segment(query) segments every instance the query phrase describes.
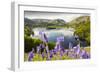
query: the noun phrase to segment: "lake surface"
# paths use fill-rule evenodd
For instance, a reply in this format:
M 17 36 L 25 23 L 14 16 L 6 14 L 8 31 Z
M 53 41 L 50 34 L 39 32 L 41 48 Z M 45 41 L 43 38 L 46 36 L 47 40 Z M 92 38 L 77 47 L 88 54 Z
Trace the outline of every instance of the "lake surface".
M 64 42 L 62 42 L 62 44 L 64 48 L 68 48 L 69 47 L 69 43 L 72 43 L 74 47 L 77 43 L 76 42 L 78 41 L 75 40 L 74 33 L 74 29 L 70 28 L 66 28 L 54 29 L 38 28 L 34 28 L 33 30 L 34 32 L 34 36 L 31 37 L 36 38 L 40 38 L 39 32 L 41 31 L 45 33 L 50 43 L 51 42 L 55 42 L 56 44 L 57 37 L 64 36 Z

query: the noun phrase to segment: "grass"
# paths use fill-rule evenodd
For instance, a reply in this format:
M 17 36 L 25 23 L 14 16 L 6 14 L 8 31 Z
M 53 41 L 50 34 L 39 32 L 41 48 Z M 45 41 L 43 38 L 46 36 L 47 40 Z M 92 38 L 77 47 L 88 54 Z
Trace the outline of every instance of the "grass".
M 48 26 L 45 28 L 67 28 L 67 26 L 59 26 L 56 25 L 52 26 Z
M 24 53 L 24 61 L 28 61 L 28 53 Z
M 74 59 L 75 61 L 75 58 L 72 58 L 68 56 L 65 54 L 62 56 L 60 56 L 60 53 L 55 54 L 57 55 L 53 55 L 53 56 L 50 60 L 50 61 L 59 60 L 73 60 Z M 41 54 L 39 54 L 35 53 L 35 55 L 32 61 L 48 61 L 47 56 L 47 54 L 45 54 L 45 58 L 42 58 Z M 28 53 L 25 53 L 24 56 L 24 61 L 28 61 Z M 90 47 L 85 47 L 85 49 L 89 54 L 90 52 Z M 78 59 L 77 57 L 76 59 Z M 82 49 L 82 48 L 81 47 L 81 49 Z
M 90 51 L 90 47 L 87 47 L 85 48 L 88 53 L 90 53 L 91 49 Z
M 73 59 L 65 55 L 61 57 L 58 55 L 53 56 L 50 60 L 52 61 L 57 60 L 70 60 Z M 47 61 L 49 59 L 45 58 L 41 58 L 43 57 L 38 54 L 35 54 L 35 55 L 32 61 Z M 26 52 L 24 56 L 24 61 L 28 61 L 28 54 Z

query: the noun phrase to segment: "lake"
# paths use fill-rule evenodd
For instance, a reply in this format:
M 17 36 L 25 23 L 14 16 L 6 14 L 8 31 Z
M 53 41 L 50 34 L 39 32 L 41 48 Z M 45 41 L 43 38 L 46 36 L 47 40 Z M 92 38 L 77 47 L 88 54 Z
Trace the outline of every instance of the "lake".
M 70 28 L 65 28 L 53 29 L 39 28 L 35 28 L 33 29 L 34 33 L 34 36 L 31 37 L 36 38 L 40 38 L 39 32 L 41 31 L 45 33 L 47 37 L 49 42 L 55 42 L 56 44 L 57 37 L 64 36 L 64 42 L 62 42 L 62 46 L 65 48 L 68 48 L 69 47 L 69 43 L 72 43 L 74 47 L 77 43 L 76 42 L 78 41 L 75 40 L 74 33 L 74 29 Z

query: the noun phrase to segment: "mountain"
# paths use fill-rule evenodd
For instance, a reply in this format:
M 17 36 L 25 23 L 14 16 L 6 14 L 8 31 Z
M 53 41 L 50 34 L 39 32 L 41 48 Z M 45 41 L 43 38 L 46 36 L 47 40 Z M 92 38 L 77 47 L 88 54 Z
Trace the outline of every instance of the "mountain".
M 43 26 L 47 25 L 45 26 L 56 25 L 63 25 L 67 23 L 62 19 L 53 19 L 55 20 L 51 19 L 53 20 L 49 19 L 32 19 L 24 18 L 24 24 L 30 26 L 30 27 L 35 26 L 39 25 L 37 26 L 41 25 L 39 26 L 43 25 L 41 26 L 45 25 Z
M 70 26 L 75 28 L 81 25 L 83 25 L 88 22 L 90 22 L 90 16 L 79 16 L 81 17 L 76 17 L 78 18 L 74 19 L 68 23 L 69 25 Z
M 41 27 L 54 26 L 62 26 L 75 28 L 79 26 L 81 25 L 79 24 L 85 24 L 85 23 L 90 21 L 90 17 L 88 16 L 82 16 L 78 17 L 69 22 L 67 22 L 62 19 L 32 19 L 24 18 L 24 25 L 26 25 L 30 27 Z
M 24 25 L 28 25 L 29 27 L 33 27 L 31 26 L 35 23 L 33 21 L 27 18 L 24 18 Z

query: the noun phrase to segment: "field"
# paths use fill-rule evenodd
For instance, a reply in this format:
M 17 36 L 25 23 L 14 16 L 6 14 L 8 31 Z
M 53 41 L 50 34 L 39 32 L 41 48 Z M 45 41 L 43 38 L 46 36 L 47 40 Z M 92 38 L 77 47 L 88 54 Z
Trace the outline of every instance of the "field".
M 70 53 L 66 52 L 61 55 L 59 51 L 57 54 L 52 55 L 52 57 L 48 58 L 46 52 L 44 58 L 41 54 L 35 53 L 33 59 L 32 57 L 32 61 L 48 61 L 61 60 L 71 60 L 75 59 L 73 60 L 78 59 L 82 59 L 81 57 L 81 55 L 79 56 L 78 54 L 77 58 L 74 54 L 74 57 L 69 55 L 73 54 L 73 52 L 71 51 L 68 52 Z M 28 56 L 29 54 L 30 53 L 25 53 L 24 56 L 24 60 L 27 61 L 28 61 L 28 57 L 30 56 Z M 90 54 L 90 49 L 90 47 L 87 47 L 85 48 L 86 52 Z M 85 58 L 83 58 L 83 59 L 87 59 L 88 58 L 89 60 L 90 57 L 90 56 L 89 54 L 89 57 Z M 82 51 L 82 48 L 81 49 Z M 50 53 L 49 54 L 50 56 Z

